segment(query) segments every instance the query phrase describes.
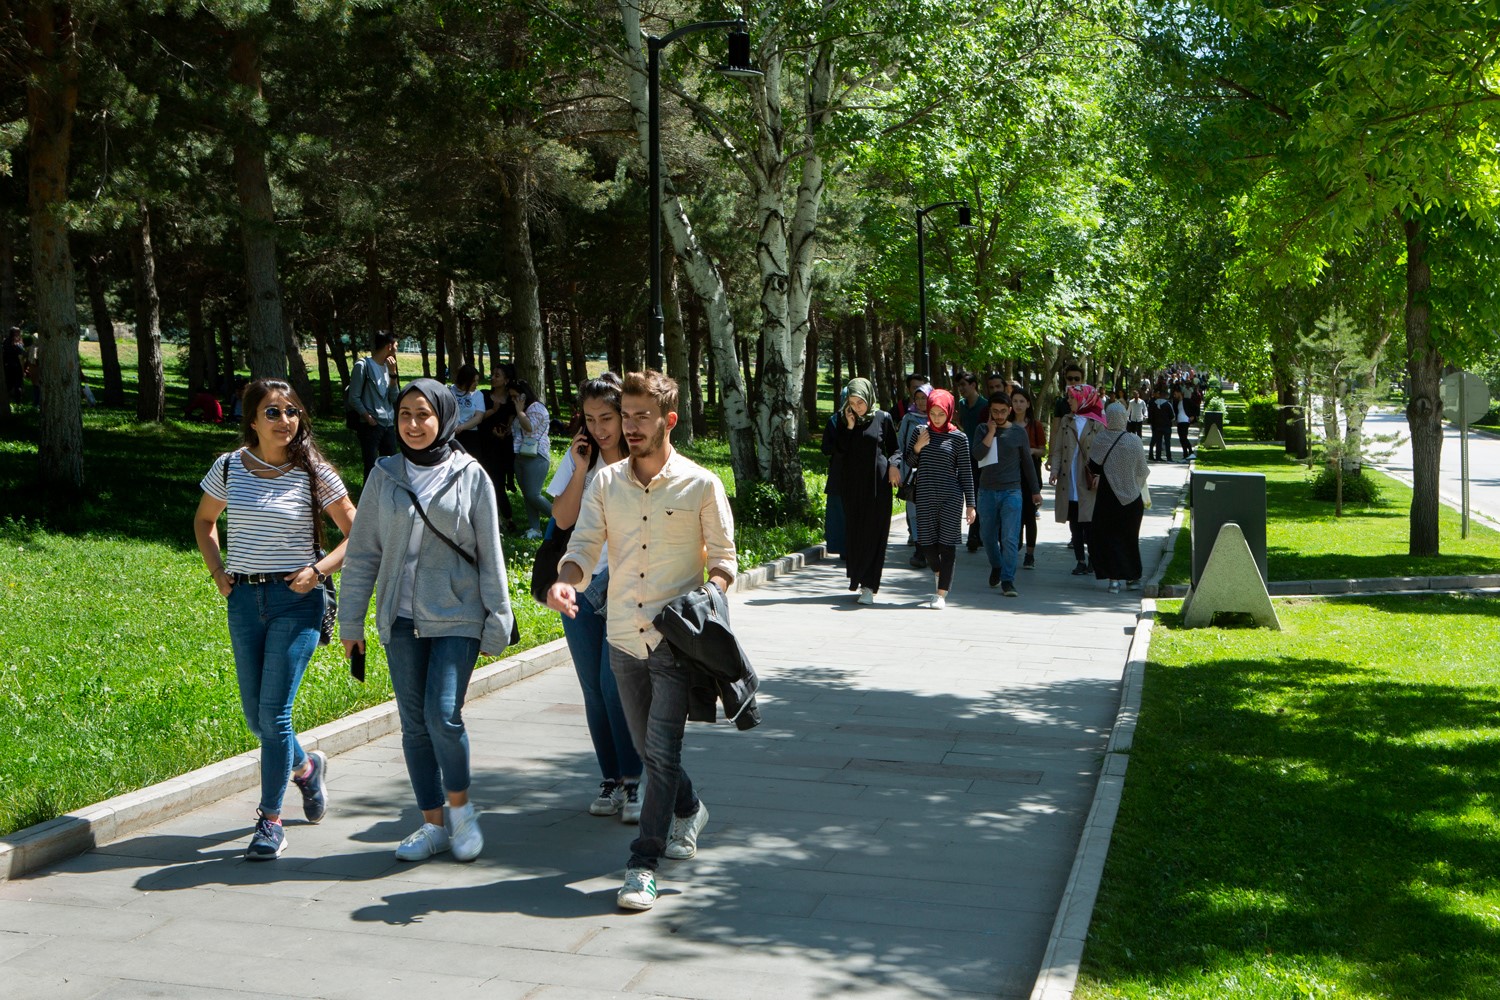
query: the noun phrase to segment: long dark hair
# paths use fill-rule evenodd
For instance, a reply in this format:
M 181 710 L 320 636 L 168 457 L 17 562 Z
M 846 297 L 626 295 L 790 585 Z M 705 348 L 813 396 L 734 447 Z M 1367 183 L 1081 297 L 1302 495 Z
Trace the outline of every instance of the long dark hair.
M 534 403 L 539 402 L 539 398 L 532 387 L 529 382 L 519 379 L 512 379 L 509 384 L 509 388 L 513 389 L 519 393 L 522 397 L 523 401 L 522 410 Z
M 265 398 L 272 393 L 279 393 L 301 412 L 296 431 L 287 446 L 289 461 L 308 476 L 316 546 L 321 551 L 324 541 L 318 471 L 319 466 L 332 467 L 322 455 L 315 443 L 309 412 L 289 383 L 279 379 L 265 378 L 252 381 L 243 390 L 242 440 L 246 446 L 257 446 L 261 443 L 253 425 Z
M 576 401 L 577 411 L 573 424 L 569 431 L 569 438 L 576 436 L 578 429 L 587 427 L 583 408 L 586 401 L 595 399 L 607 401 L 617 414 L 622 416 L 622 380 L 615 372 L 607 371 L 598 377 L 585 380 L 579 385 Z M 599 461 L 601 452 L 595 441 L 588 468 L 592 469 Z M 629 445 L 622 432 L 619 445 L 624 455 L 629 456 Z
M 1031 423 L 1034 419 L 1035 403 L 1033 395 L 1026 389 L 1018 385 L 1014 385 L 1009 394 L 1013 399 L 1017 394 L 1027 399 L 1028 405 L 1025 416 L 1025 420 L 1027 424 Z

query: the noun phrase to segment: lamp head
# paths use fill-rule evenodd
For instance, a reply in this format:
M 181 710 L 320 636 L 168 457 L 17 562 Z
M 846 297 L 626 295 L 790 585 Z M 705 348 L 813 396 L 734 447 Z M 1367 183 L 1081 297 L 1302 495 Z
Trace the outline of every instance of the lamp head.
M 744 80 L 761 78 L 764 74 L 752 66 L 750 60 L 750 37 L 744 26 L 733 28 L 728 34 L 728 57 L 727 64 L 716 68 L 719 73 L 732 78 Z
M 959 206 L 958 213 L 959 217 L 958 222 L 958 228 L 969 229 L 974 228 L 972 221 L 971 208 L 966 202 Z

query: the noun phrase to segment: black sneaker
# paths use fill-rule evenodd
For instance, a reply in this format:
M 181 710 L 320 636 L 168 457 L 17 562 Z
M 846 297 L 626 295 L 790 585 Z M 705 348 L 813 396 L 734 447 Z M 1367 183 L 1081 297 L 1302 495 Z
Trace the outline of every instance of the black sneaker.
M 268 820 L 263 812 L 258 811 L 258 818 L 254 833 L 245 854 L 247 860 L 256 861 L 274 860 L 284 852 L 286 845 L 284 829 L 281 823 Z
M 326 781 L 327 757 L 322 751 L 315 750 L 307 755 L 312 768 L 307 777 L 291 779 L 302 794 L 304 815 L 308 823 L 314 824 L 319 823 L 326 813 L 327 802 Z
M 1002 593 L 1004 597 L 1017 597 L 1018 593 L 1012 581 L 1003 581 L 1001 585 Z
M 1000 583 L 1000 571 L 997 569 L 992 569 L 990 573 L 988 583 L 991 588 L 997 587 Z
M 1082 576 L 1089 575 L 1093 572 L 1086 563 L 1079 561 L 1071 574 L 1073 576 Z
M 1023 564 L 1023 568 L 1033 570 L 1035 569 L 1035 557 L 1033 552 L 1027 552 L 1024 557 Z
M 927 568 L 927 561 L 921 555 L 913 555 L 909 561 L 909 565 L 914 568 Z

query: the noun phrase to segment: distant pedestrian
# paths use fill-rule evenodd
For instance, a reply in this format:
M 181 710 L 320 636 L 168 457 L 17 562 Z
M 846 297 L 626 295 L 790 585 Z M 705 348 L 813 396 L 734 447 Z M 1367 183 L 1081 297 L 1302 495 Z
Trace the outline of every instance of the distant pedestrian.
M 399 391 L 396 335 L 382 331 L 371 338 L 371 354 L 356 363 L 352 372 L 348 398 L 350 408 L 358 415 L 359 422 L 356 431 L 361 450 L 366 480 L 377 458 L 395 454 L 397 450 L 395 423 L 395 401 Z
M 1174 410 L 1163 389 L 1158 387 L 1153 392 L 1148 414 L 1151 432 L 1150 460 L 1172 462 L 1171 436 L 1174 419 Z
M 918 433 L 928 422 L 929 394 L 934 390 L 930 384 L 924 383 L 914 389 L 911 397 L 913 406 L 900 419 L 897 430 L 899 452 L 903 457 L 910 453 L 911 445 Z M 910 565 L 914 568 L 926 568 L 927 564 L 916 538 L 917 509 L 914 492 L 909 490 L 905 498 L 906 510 L 905 518 L 908 526 L 908 544 L 918 548 L 910 558 Z
M 300 788 L 306 821 L 318 823 L 327 809 L 326 756 L 320 751 L 305 752 L 292 727 L 293 704 L 308 663 L 319 642 L 327 596 L 321 584 L 344 563 L 346 540 L 324 555 L 322 518 L 327 513 L 347 539 L 356 511 L 338 474 L 319 454 L 302 403 L 288 382 L 261 378 L 244 389 L 243 447 L 218 458 L 200 483 L 202 494 L 194 519 L 194 537 L 216 587 L 227 600 L 227 614 L 242 709 L 248 727 L 261 743 L 259 816 L 245 857 L 256 862 L 277 858 L 286 848 L 281 806 L 289 779 Z M 228 554 L 221 557 L 217 521 L 227 510 Z
M 839 479 L 840 472 L 837 464 L 830 460 L 828 473 L 824 487 L 825 502 L 823 535 L 827 552 L 843 560 L 846 549 L 846 522 Z M 824 426 L 819 448 L 825 456 L 833 457 L 835 440 L 847 401 L 848 391 L 847 387 L 840 392 L 837 406 Z
M 483 443 L 479 429 L 488 409 L 487 395 L 479 389 L 480 376 L 477 368 L 470 364 L 465 364 L 455 371 L 453 383 L 449 387 L 457 406 L 457 419 L 455 438 L 467 453 L 478 460 Z
M 550 414 L 526 381 L 517 381 L 509 386 L 509 395 L 517 413 L 512 425 L 512 439 L 515 456 L 515 465 L 528 523 L 524 538 L 538 540 L 542 537 L 541 529 L 551 514 L 551 502 L 544 496 L 543 487 L 550 468 Z
M 1176 428 L 1183 455 L 1182 462 L 1189 462 L 1193 455 L 1193 449 L 1190 443 L 1189 434 L 1190 427 L 1197 415 L 1190 411 L 1190 404 L 1181 385 L 1177 385 L 1172 391 L 1172 403 Z
M 592 816 L 620 815 L 622 823 L 637 824 L 641 815 L 640 784 L 643 763 L 636 751 L 611 665 L 604 614 L 609 586 L 608 549 L 606 545 L 588 578 L 587 587 L 576 592 L 577 615 L 560 615 L 564 634 L 582 690 L 586 720 L 601 777 L 599 793 L 588 808 Z M 547 489 L 553 500 L 552 514 L 558 529 L 571 530 L 576 526 L 586 490 L 602 470 L 629 457 L 623 434 L 621 406 L 622 379 L 612 371 L 586 381 L 579 387 L 578 402 L 584 421 Z
M 956 375 L 955 382 L 959 392 L 955 421 L 961 430 L 972 439 L 980 427 L 986 423 L 989 417 L 990 402 L 988 397 L 980 393 L 977 375 L 963 370 Z M 969 552 L 976 552 L 981 547 L 980 522 L 977 518 L 969 527 L 966 540 L 966 547 Z M 971 471 L 977 484 L 978 470 L 976 465 Z
M 484 393 L 486 405 L 485 414 L 477 428 L 479 444 L 475 454 L 494 484 L 505 533 L 518 534 L 509 494 L 515 487 L 515 452 L 512 429 L 516 409 L 510 395 L 510 385 L 515 379 L 515 370 L 512 364 L 501 362 L 493 365 L 491 371 L 491 388 Z
M 199 386 L 191 396 L 183 413 L 184 418 L 195 422 L 219 424 L 223 422 L 224 416 L 220 402 L 206 386 Z
M 454 443 L 458 407 L 451 391 L 436 380 L 418 378 L 398 397 L 399 455 L 380 459 L 361 497 L 361 511 L 350 536 L 339 617 L 340 636 L 346 655 L 364 653 L 365 625 L 372 592 L 376 598 L 375 627 L 386 654 L 401 725 L 403 754 L 422 824 L 396 847 L 396 859 L 412 863 L 449 850 L 458 861 L 472 861 L 484 847 L 478 816 L 468 794 L 471 781 L 469 741 L 462 714 L 467 689 L 480 652 L 499 655 L 510 641 L 512 618 L 493 484 L 477 462 Z
M 913 492 L 917 507 L 916 534 L 918 550 L 935 576 L 935 592 L 928 606 L 943 610 L 953 579 L 957 546 L 963 543 L 965 527 L 976 520 L 976 498 L 972 476 L 969 439 L 952 422 L 956 402 L 947 390 L 933 389 L 928 394 L 928 423 L 920 428 L 903 456 L 903 463 L 915 466 L 916 472 Z
M 894 417 L 898 422 L 904 419 L 907 413 L 911 412 L 917 405 L 916 397 L 921 387 L 928 384 L 929 380 L 925 373 L 913 372 L 906 376 L 903 383 L 905 391 L 905 395 L 897 399 L 894 411 Z
M 1090 545 L 1096 578 L 1109 581 L 1108 588 L 1111 593 L 1119 593 L 1122 581 L 1132 589 L 1139 585 L 1142 569 L 1139 538 L 1150 471 L 1139 435 L 1126 430 L 1128 412 L 1116 402 L 1105 409 L 1106 429 L 1094 435 L 1088 454 L 1088 467 L 1098 478 L 1097 496 L 1090 525 Z
M 1041 502 L 1039 481 L 1035 478 L 1028 440 L 1025 431 L 1011 423 L 1012 396 L 1002 392 L 989 397 L 989 419 L 971 434 L 971 452 L 978 467 L 978 521 L 991 569 L 989 584 L 992 588 L 999 586 L 1006 597 L 1015 597 L 1018 593 L 1014 585 L 1023 506 L 1033 507 Z
M 1051 436 L 1055 440 L 1065 418 L 1069 417 L 1072 412 L 1068 397 L 1068 390 L 1071 386 L 1083 384 L 1085 375 L 1081 366 L 1075 363 L 1070 363 L 1064 367 L 1062 374 L 1063 383 L 1062 392 L 1054 402 L 1051 423 Z
M 1148 415 L 1149 408 L 1140 388 L 1136 388 L 1127 407 L 1127 421 L 1126 428 L 1127 432 L 1140 437 Z
M 845 560 L 849 591 L 857 591 L 859 604 L 872 605 L 880 588 L 892 516 L 892 488 L 900 484 L 901 467 L 896 428 L 891 416 L 878 408 L 873 385 L 865 378 L 854 378 L 848 385 L 845 405 L 835 416 L 837 422 L 828 439 L 830 462 L 830 482 L 837 481 L 845 522 Z
M 1032 394 L 1021 386 L 1015 386 L 1010 390 L 1013 407 L 1012 422 L 1026 433 L 1036 482 L 1040 485 L 1042 478 L 1042 466 L 1047 446 L 1046 426 L 1041 420 L 1033 418 L 1034 409 Z M 1025 550 L 1022 565 L 1025 569 L 1035 570 L 1035 552 L 1038 536 L 1038 518 L 1041 502 L 1031 502 L 1030 498 L 1023 496 L 1022 517 Z
M 1083 576 L 1092 573 L 1089 551 L 1089 526 L 1096 497 L 1095 484 L 1091 482 L 1086 468 L 1087 458 L 1094 436 L 1105 428 L 1100 395 L 1094 387 L 1084 384 L 1069 386 L 1066 396 L 1070 407 L 1070 416 L 1062 420 L 1053 441 L 1048 463 L 1049 481 L 1055 485 L 1054 517 L 1057 522 L 1069 524 L 1071 548 L 1077 561 L 1072 575 Z

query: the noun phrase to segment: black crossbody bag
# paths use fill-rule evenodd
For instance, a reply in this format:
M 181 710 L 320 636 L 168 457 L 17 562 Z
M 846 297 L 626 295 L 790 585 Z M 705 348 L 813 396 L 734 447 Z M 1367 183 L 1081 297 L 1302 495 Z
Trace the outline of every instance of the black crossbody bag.
M 401 488 L 409 494 L 414 508 L 428 530 L 453 550 L 471 566 L 477 566 L 477 558 L 469 553 L 435 526 L 428 517 L 416 493 L 402 484 Z M 517 618 L 513 608 L 511 632 L 508 645 L 513 646 L 520 644 L 520 637 Z M 487 618 L 488 609 L 484 611 Z

